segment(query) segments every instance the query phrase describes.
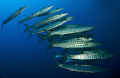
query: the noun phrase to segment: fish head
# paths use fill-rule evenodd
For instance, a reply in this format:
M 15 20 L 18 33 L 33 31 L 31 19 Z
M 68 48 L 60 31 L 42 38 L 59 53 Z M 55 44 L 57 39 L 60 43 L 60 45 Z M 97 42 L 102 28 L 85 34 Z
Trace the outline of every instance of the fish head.
M 25 9 L 28 5 L 25 6 L 21 8 L 24 8 Z
M 87 40 L 91 41 L 95 39 L 86 37 L 86 41 Z
M 89 26 L 90 29 L 94 29 L 96 27 L 92 26 Z
M 56 12 L 57 11 L 63 10 L 63 8 L 56 8 Z
M 92 47 L 101 45 L 103 43 L 98 43 L 89 42 L 85 43 L 85 47 L 86 46 Z
M 54 16 L 54 18 L 58 18 L 58 19 L 63 17 L 67 15 L 68 15 L 68 13 L 64 13 L 62 14 L 58 14 Z
M 83 37 L 79 37 L 78 39 L 85 41 L 91 41 L 92 39 L 93 38 Z
M 19 9 L 23 11 L 27 6 L 26 4 L 26 6 L 19 8 Z
M 66 20 L 73 20 L 73 17 L 66 17 Z
M 54 6 L 50 6 L 42 8 L 42 10 L 50 9 Z

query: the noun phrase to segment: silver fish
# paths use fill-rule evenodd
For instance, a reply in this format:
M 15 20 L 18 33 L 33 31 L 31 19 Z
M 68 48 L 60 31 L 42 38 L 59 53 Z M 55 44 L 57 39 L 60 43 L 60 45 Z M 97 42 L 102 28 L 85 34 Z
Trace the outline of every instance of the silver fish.
M 1 30 L 3 29 L 3 25 L 5 24 L 14 18 L 22 12 L 27 6 L 25 6 L 20 8 L 12 14 L 3 22 Z
M 54 42 L 75 42 L 84 41 L 89 42 L 87 41 L 92 41 L 93 39 L 92 38 L 82 37 L 75 37 L 77 38 L 72 38 L 64 40 L 54 40 Z
M 20 24 L 25 21 L 33 18 L 34 17 L 38 16 L 38 15 L 43 13 L 52 8 L 54 6 L 47 6 L 49 7 L 45 7 L 38 10 L 28 15 L 24 18 L 19 21 L 18 20 L 19 24 Z M 19 25 L 18 24 L 18 26 L 19 26 Z
M 62 14 L 57 14 L 45 17 L 44 18 L 37 21 L 32 25 L 28 27 L 31 28 L 47 23 L 58 19 L 59 19 L 67 15 L 68 15 L 68 13 L 64 13 Z
M 32 36 L 33 34 L 40 33 L 44 32 L 43 29 L 48 30 L 50 30 L 63 24 L 68 21 L 73 20 L 71 19 L 67 19 L 65 20 L 59 21 L 45 26 L 40 28 L 35 31 L 29 31 L 29 33 L 30 33 L 28 38 Z
M 84 73 L 95 73 L 99 72 L 108 71 L 108 70 L 103 68 L 89 65 L 81 65 L 73 64 L 69 65 L 65 64 L 61 64 L 56 60 L 55 60 L 58 66 L 54 67 L 57 68 L 62 68 L 67 69 L 71 71 L 79 72 Z
M 58 19 L 63 17 L 67 15 L 69 13 L 65 13 L 63 14 L 58 14 L 46 17 L 35 22 L 33 25 L 29 26 L 25 24 L 24 24 L 26 27 L 25 31 L 23 32 L 25 32 L 30 28 L 36 29 L 35 28 L 42 25 L 43 24 L 49 23 L 50 22 Z M 46 26 L 47 25 L 45 25 L 45 26 Z
M 103 44 L 102 43 L 90 42 L 86 42 L 80 41 L 82 42 L 62 42 L 56 43 L 50 42 L 50 46 L 45 50 L 52 48 L 53 47 L 60 47 L 65 49 L 68 48 L 85 48 L 98 46 Z
M 99 59 L 103 59 L 110 58 L 116 56 L 116 55 L 108 53 L 89 53 L 85 54 L 66 54 L 56 55 L 55 58 L 61 58 L 62 57 L 67 60 L 72 59 L 82 60 L 86 60 Z
M 80 33 L 89 31 L 95 28 L 96 27 L 90 26 L 82 26 L 78 27 L 69 27 L 56 30 L 52 31 L 43 30 L 47 33 L 46 38 L 47 38 L 54 35 L 61 35 L 62 36 L 68 34 Z
M 42 14 L 38 15 L 38 17 L 47 15 L 52 14 L 61 10 L 63 10 L 63 8 L 56 8 L 56 9 L 46 12 Z

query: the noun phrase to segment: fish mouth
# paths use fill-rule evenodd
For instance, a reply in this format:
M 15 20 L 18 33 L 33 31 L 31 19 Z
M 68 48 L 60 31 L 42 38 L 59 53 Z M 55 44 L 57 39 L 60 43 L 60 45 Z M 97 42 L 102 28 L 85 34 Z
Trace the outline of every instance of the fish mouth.
M 50 6 L 48 7 L 50 8 L 54 7 L 52 6 L 54 5 Z
M 70 13 L 66 13 L 62 14 L 60 14 L 58 15 L 65 16 L 69 14 Z
M 28 6 L 27 4 L 25 7 L 24 5 L 24 9 Z
M 59 8 L 59 10 L 63 10 L 65 8 Z
M 68 15 L 70 13 L 64 13 L 64 15 Z
M 73 17 L 66 17 L 66 20 L 73 20 Z

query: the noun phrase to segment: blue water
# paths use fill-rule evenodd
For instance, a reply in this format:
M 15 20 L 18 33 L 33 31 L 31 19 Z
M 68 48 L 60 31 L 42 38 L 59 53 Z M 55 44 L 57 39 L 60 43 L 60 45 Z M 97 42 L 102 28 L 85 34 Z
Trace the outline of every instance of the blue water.
M 28 5 L 28 6 L 22 13 L 12 20 L 6 24 L 5 24 L 3 29 L 0 33 L 0 74 L 1 78 L 120 78 L 120 0 L 0 0 L 0 25 L 2 25 L 2 20 L 3 22 L 6 18 L 20 7 L 22 7 L 26 5 Z M 109 71 L 100 73 L 90 74 L 73 72 L 63 69 L 62 68 L 54 70 L 52 68 L 56 66 L 56 65 L 55 61 L 51 62 L 51 59 L 55 56 L 50 52 L 53 51 L 59 53 L 63 50 L 59 48 L 54 48 L 49 50 L 45 50 L 47 46 L 48 42 L 46 41 L 44 42 L 42 46 L 38 45 L 38 37 L 35 35 L 28 39 L 27 38 L 29 34 L 28 32 L 27 32 L 23 34 L 22 32 L 24 31 L 25 27 L 22 23 L 17 31 L 18 22 L 23 16 L 28 14 L 43 7 L 48 6 L 50 6 L 53 5 L 55 6 L 51 9 L 60 8 L 65 8 L 61 11 L 57 13 L 69 13 L 68 17 L 69 16 L 73 16 L 74 20 L 71 21 L 64 24 L 78 24 L 96 26 L 97 28 L 89 32 L 96 35 L 91 38 L 94 38 L 96 42 L 101 42 L 104 44 L 103 45 L 99 47 L 107 50 L 111 53 L 116 54 L 118 55 L 116 57 L 104 60 L 101 60 L 93 65 L 102 67 L 108 69 L 109 69 Z M 26 23 L 30 25 L 36 20 L 41 18 L 34 18 L 30 20 L 25 22 Z

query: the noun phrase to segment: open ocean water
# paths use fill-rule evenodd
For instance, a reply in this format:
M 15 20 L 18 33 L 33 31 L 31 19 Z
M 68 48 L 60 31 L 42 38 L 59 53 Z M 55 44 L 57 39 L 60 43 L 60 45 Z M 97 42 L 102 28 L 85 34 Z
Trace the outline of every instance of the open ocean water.
M 28 7 L 19 15 L 4 25 L 4 27 L 2 31 L 0 31 L 0 78 L 120 78 L 120 0 L 0 0 L 0 24 L 2 27 L 2 21 L 3 21 L 11 14 L 19 8 L 28 5 Z M 18 30 L 17 31 L 18 21 L 26 15 L 43 7 L 50 6 L 52 5 L 55 6 L 51 9 L 60 8 L 64 8 L 63 10 L 56 13 L 56 14 L 61 13 L 69 13 L 68 17 L 69 16 L 73 16 L 75 18 L 74 19 L 64 24 L 78 24 L 91 26 L 95 26 L 98 27 L 88 33 L 94 34 L 95 35 L 91 37 L 94 38 L 96 42 L 101 42 L 104 44 L 103 45 L 99 47 L 109 51 L 110 53 L 117 54 L 117 56 L 109 59 L 101 60 L 96 63 L 91 64 L 97 66 L 108 69 L 110 71 L 98 73 L 93 74 L 83 73 L 74 72 L 61 68 L 53 70 L 52 68 L 53 68 L 57 65 L 54 61 L 50 62 L 54 57 L 54 55 L 50 52 L 53 51 L 59 54 L 62 50 L 61 48 L 53 48 L 49 50 L 45 50 L 49 42 L 45 41 L 42 46 L 38 45 L 38 36 L 34 35 L 28 39 L 27 38 L 29 34 L 28 32 L 24 33 L 23 32 L 25 28 L 26 27 L 22 24 L 20 25 Z M 44 17 L 37 18 L 39 17 L 36 17 L 32 19 L 25 22 L 29 25 L 30 25 L 35 22 L 34 21 Z

